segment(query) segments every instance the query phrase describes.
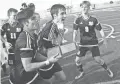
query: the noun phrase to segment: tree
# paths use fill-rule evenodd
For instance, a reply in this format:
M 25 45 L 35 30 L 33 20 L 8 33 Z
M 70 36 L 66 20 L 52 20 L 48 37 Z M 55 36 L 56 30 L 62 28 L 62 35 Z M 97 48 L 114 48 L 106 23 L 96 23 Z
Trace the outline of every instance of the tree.
M 113 1 L 110 1 L 110 4 L 113 4 Z

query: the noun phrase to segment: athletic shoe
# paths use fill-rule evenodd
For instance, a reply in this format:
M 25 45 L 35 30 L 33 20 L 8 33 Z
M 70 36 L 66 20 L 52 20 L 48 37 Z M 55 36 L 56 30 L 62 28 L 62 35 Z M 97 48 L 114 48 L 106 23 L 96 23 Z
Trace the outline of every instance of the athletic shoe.
M 109 77 L 113 78 L 111 77 L 113 77 L 113 72 L 109 69 L 107 69 L 107 70 Z
M 83 77 L 84 76 L 84 72 L 80 72 L 80 74 L 79 75 L 75 77 L 75 79 L 79 79 Z

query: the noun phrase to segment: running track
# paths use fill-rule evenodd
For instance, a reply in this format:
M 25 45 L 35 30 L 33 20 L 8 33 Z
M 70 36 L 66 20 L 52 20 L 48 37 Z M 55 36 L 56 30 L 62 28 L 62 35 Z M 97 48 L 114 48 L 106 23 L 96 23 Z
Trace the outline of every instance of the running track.
M 108 40 L 108 48 L 106 49 L 104 45 L 102 45 L 100 46 L 101 56 L 106 62 L 107 64 L 111 69 L 115 75 L 114 78 L 109 78 L 106 72 L 94 61 L 89 52 L 88 53 L 84 59 L 83 58 L 82 62 L 84 66 L 84 70 L 86 74 L 85 75 L 83 78 L 76 81 L 74 81 L 74 77 L 78 74 L 78 70 L 77 72 L 74 62 L 75 57 L 73 52 L 71 56 L 71 54 L 69 54 L 59 61 L 59 62 L 63 68 L 64 71 L 67 77 L 67 79 L 65 83 L 60 83 L 63 84 L 120 84 L 120 14 L 120 6 L 119 8 L 117 7 L 118 8 L 114 8 L 111 10 L 106 10 L 108 9 L 101 11 L 95 11 L 91 13 L 95 16 L 96 16 L 101 23 L 103 28 L 105 32 L 106 37 Z M 65 25 L 67 29 L 68 27 L 68 31 L 65 36 L 65 37 L 70 43 L 72 40 L 72 24 L 74 20 L 75 16 L 73 15 L 69 15 L 66 19 Z M 2 84 L 7 84 L 7 81 L 8 77 L 3 77 L 2 80 Z M 98 32 L 98 37 L 101 38 Z

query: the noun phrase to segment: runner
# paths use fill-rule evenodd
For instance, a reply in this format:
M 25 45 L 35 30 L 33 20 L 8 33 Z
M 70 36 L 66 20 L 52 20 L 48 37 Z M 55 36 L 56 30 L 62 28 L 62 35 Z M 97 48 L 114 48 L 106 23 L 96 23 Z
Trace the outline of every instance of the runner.
M 77 67 L 80 73 L 79 75 L 74 78 L 77 79 L 83 77 L 84 74 L 83 69 L 81 62 L 82 57 L 84 57 L 85 56 L 87 51 L 90 50 L 92 53 L 92 55 L 96 62 L 100 64 L 108 73 L 109 77 L 113 77 L 113 72 L 109 69 L 104 61 L 100 56 L 100 51 L 98 45 L 98 41 L 95 31 L 96 30 L 100 31 L 100 33 L 104 40 L 104 43 L 106 46 L 107 42 L 106 44 L 106 39 L 104 33 L 100 24 L 97 19 L 89 14 L 90 6 L 91 5 L 89 1 L 84 1 L 80 4 L 81 10 L 82 8 L 82 12 L 81 16 L 80 16 L 75 20 L 73 30 L 74 28 L 73 37 L 73 42 L 77 42 L 75 40 L 77 33 L 78 29 L 80 32 L 80 45 L 79 52 L 78 52 L 75 60 L 76 64 Z
M 56 4 L 52 6 L 50 11 L 52 18 L 52 20 L 47 23 L 46 22 L 46 26 L 45 24 L 44 27 L 41 32 L 39 40 L 39 47 L 40 53 L 46 57 L 48 57 L 47 54 L 47 50 L 56 46 L 58 46 L 62 44 L 63 36 L 60 31 L 59 28 L 60 30 L 61 24 L 63 28 L 64 23 L 63 25 L 63 23 L 66 17 L 66 7 L 65 9 L 64 5 L 58 4 Z M 60 65 L 56 62 L 52 68 L 52 69 L 46 71 L 40 70 L 39 70 L 41 77 L 45 80 L 54 80 L 49 82 L 55 82 L 57 84 L 57 82 L 60 82 L 66 80 L 66 78 L 65 74 L 62 69 Z
M 42 80 L 40 80 L 40 77 L 37 71 L 38 69 L 44 67 L 42 66 L 50 65 L 48 64 L 53 63 L 57 61 L 59 59 L 52 57 L 51 58 L 44 60 L 46 61 L 40 62 L 35 62 L 37 61 L 33 58 L 36 56 L 36 52 L 38 48 L 37 47 L 37 36 L 35 32 L 38 28 L 39 27 L 34 26 L 36 22 L 36 18 L 34 16 L 34 12 L 31 12 L 30 16 L 28 13 L 32 10 L 28 10 L 24 11 L 23 9 L 23 12 L 18 14 L 23 14 L 21 18 L 19 17 L 20 24 L 21 23 L 22 23 L 24 27 L 23 30 L 23 32 L 21 32 L 16 42 L 15 49 L 15 65 L 13 73 L 16 75 L 11 79 L 10 83 L 11 82 L 13 84 L 40 84 L 38 83 Z M 27 15 L 24 13 L 25 11 L 27 14 Z M 20 16 L 22 15 L 20 15 L 18 15 Z M 37 55 L 39 55 L 38 53 Z

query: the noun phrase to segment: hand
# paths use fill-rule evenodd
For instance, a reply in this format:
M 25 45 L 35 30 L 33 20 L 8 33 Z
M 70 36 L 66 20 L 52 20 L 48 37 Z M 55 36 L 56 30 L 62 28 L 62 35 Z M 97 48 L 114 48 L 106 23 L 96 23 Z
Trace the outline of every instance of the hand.
M 57 54 L 57 55 L 50 57 L 47 59 L 50 63 L 54 63 L 58 61 L 58 60 L 61 58 L 57 56 L 60 54 Z
M 8 42 L 5 42 L 5 45 L 7 49 L 10 49 L 12 46 L 12 44 Z
M 103 43 L 107 49 L 107 40 L 108 39 L 104 38 L 104 42 Z
M 77 47 L 78 45 L 79 47 L 78 41 L 77 43 L 74 39 L 73 41 Z
M 63 38 L 62 43 L 66 43 L 68 41 L 64 39 Z

